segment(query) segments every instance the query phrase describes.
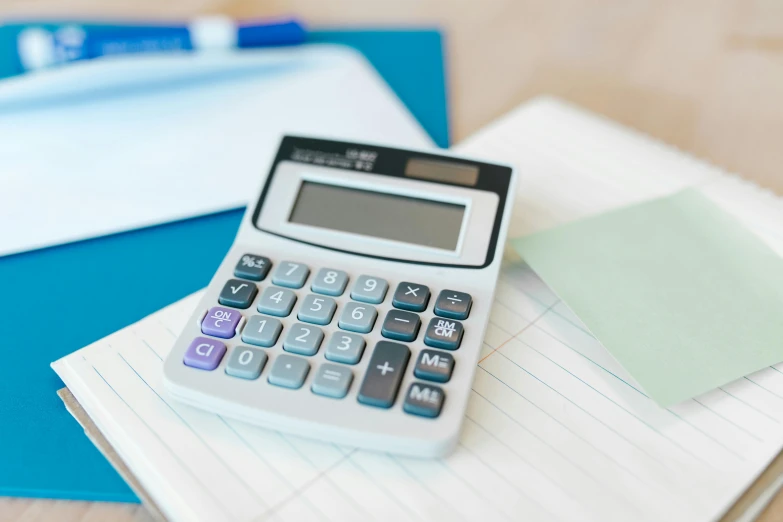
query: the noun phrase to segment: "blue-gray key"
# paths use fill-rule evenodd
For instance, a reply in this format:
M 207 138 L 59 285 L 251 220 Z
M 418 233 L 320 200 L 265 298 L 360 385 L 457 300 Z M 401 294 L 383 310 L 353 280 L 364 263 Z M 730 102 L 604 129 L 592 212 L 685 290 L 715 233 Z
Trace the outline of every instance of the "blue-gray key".
M 337 325 L 342 329 L 355 332 L 364 333 L 369 333 L 372 329 L 375 323 L 377 316 L 377 310 L 371 305 L 353 302 L 349 302 L 344 307 Z
M 429 346 L 451 350 L 455 350 L 459 348 L 463 335 L 464 329 L 462 324 L 455 320 L 439 318 L 436 317 L 431 319 L 425 332 L 424 343 Z
M 266 276 L 272 264 L 269 258 L 253 254 L 247 253 L 241 257 L 236 266 L 234 273 L 235 277 L 259 281 L 263 280 Z
M 425 310 L 429 301 L 430 291 L 427 286 L 415 283 L 407 282 L 401 282 L 397 287 L 393 296 L 392 303 L 395 308 L 416 312 L 420 312 Z
M 319 368 L 312 382 L 311 389 L 314 393 L 334 398 L 343 398 L 347 393 L 353 379 L 353 375 L 350 369 L 344 366 L 326 363 Z
M 310 272 L 308 267 L 301 263 L 296 263 L 289 261 L 283 261 L 276 268 L 272 276 L 272 282 L 276 285 L 291 288 L 301 288 L 304 284 Z
M 255 379 L 259 377 L 267 360 L 267 355 L 263 350 L 246 346 L 238 346 L 233 349 L 226 366 L 225 372 L 229 375 L 240 378 L 247 379 Z
M 361 403 L 382 408 L 390 408 L 394 403 L 410 357 L 410 351 L 408 347 L 402 344 L 385 341 L 380 341 L 376 345 L 366 370 L 365 376 L 356 399 Z
M 420 353 L 414 368 L 414 374 L 417 378 L 444 383 L 449 381 L 455 365 L 454 357 L 450 354 L 443 352 L 434 350 L 424 349 Z
M 310 366 L 308 362 L 304 359 L 289 355 L 283 354 L 276 357 L 269 374 L 268 382 L 274 385 L 294 389 L 300 388 L 303 384 L 309 372 Z
M 328 297 L 319 296 L 312 294 L 308 294 L 304 299 L 298 313 L 298 320 L 320 325 L 326 325 L 330 323 L 336 310 L 336 302 L 332 299 Z
M 358 363 L 362 356 L 366 344 L 364 339 L 360 336 L 355 334 L 344 332 L 335 332 L 331 337 L 325 351 L 325 355 L 326 359 L 337 362 L 348 364 L 354 364 Z
M 238 279 L 230 279 L 225 284 L 219 295 L 218 301 L 221 305 L 244 309 L 248 308 L 252 303 L 258 291 L 256 284 L 251 282 Z
M 277 341 L 282 329 L 282 323 L 275 318 L 257 315 L 250 317 L 243 330 L 242 337 L 243 342 L 259 346 L 268 347 L 272 347 Z
M 317 273 L 311 284 L 311 290 L 314 292 L 332 296 L 340 296 L 344 291 L 348 281 L 348 276 L 344 271 L 327 268 L 322 268 Z
M 284 317 L 290 314 L 296 300 L 296 294 L 292 291 L 288 289 L 271 286 L 263 290 L 257 306 L 257 311 L 267 314 L 280 317 Z
M 301 323 L 295 323 L 289 330 L 283 343 L 284 350 L 303 355 L 314 355 L 318 350 L 323 340 L 324 336 L 323 331 L 319 328 L 314 326 Z
M 439 316 L 454 319 L 463 320 L 468 317 L 472 303 L 472 298 L 470 294 L 451 290 L 442 290 L 436 300 L 434 308 L 434 313 Z
M 418 334 L 421 322 L 419 316 L 414 313 L 393 309 L 388 311 L 382 326 L 381 333 L 384 337 L 401 341 L 410 342 L 415 340 Z
M 388 290 L 388 283 L 386 280 L 366 275 L 361 275 L 356 281 L 351 292 L 351 298 L 357 301 L 375 304 L 380 304 L 384 299 Z
M 408 413 L 421 416 L 433 418 L 438 416 L 441 411 L 445 397 L 443 390 L 437 386 L 421 383 L 414 382 L 410 386 L 406 394 L 403 405 L 403 410 Z

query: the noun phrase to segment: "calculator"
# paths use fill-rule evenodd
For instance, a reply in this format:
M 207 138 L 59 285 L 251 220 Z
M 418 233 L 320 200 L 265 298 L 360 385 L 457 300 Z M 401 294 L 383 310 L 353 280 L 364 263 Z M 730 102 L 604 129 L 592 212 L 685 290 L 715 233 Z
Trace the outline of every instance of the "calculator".
M 196 407 L 275 430 L 344 445 L 418 457 L 441 457 L 456 446 L 491 308 L 514 197 L 515 175 L 511 167 L 436 153 L 286 135 L 242 222 L 234 242 L 166 359 L 163 379 L 171 397 Z

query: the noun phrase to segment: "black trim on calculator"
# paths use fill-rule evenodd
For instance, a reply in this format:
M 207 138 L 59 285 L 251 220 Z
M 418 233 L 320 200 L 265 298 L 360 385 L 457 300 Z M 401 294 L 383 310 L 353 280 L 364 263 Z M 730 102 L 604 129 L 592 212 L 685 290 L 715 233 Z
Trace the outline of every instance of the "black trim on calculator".
M 492 263 L 496 249 L 510 184 L 512 171 L 509 167 L 448 156 L 358 143 L 289 136 L 285 136 L 282 140 L 258 201 L 252 214 L 252 223 L 255 228 L 263 232 L 305 244 L 333 251 L 377 259 L 431 266 L 477 269 L 485 268 Z M 479 174 L 475 185 L 467 188 L 464 184 L 435 180 L 418 180 L 426 182 L 492 192 L 498 195 L 499 200 L 484 264 L 477 266 L 449 263 L 436 263 L 374 255 L 342 249 L 302 240 L 259 227 L 257 223 L 264 202 L 279 164 L 284 161 L 288 161 L 379 175 L 416 180 L 405 175 L 406 164 L 412 158 L 461 164 L 479 168 Z

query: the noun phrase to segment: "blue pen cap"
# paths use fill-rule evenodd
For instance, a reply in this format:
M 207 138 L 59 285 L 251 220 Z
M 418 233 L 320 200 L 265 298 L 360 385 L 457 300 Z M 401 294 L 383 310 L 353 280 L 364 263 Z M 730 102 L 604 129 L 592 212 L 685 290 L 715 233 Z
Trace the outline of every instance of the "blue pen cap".
M 283 45 L 294 45 L 303 43 L 306 39 L 306 31 L 303 25 L 294 19 L 288 19 L 277 22 L 269 21 L 247 22 L 243 22 L 238 25 L 237 34 L 237 45 L 241 48 L 248 48 L 264 46 Z

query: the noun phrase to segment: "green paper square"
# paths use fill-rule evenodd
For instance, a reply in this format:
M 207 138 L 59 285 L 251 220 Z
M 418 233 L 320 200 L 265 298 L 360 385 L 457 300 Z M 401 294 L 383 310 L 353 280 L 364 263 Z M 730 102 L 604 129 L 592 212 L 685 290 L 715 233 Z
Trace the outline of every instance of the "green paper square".
M 665 407 L 700 394 L 765 367 L 783 361 L 783 260 L 757 237 L 695 189 L 689 189 L 674 195 L 617 210 L 511 241 L 520 255 L 575 313 L 605 347 L 657 403 Z

